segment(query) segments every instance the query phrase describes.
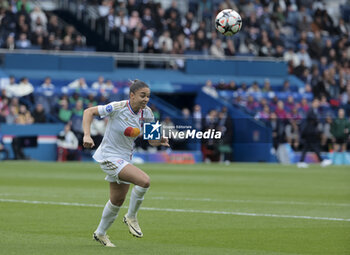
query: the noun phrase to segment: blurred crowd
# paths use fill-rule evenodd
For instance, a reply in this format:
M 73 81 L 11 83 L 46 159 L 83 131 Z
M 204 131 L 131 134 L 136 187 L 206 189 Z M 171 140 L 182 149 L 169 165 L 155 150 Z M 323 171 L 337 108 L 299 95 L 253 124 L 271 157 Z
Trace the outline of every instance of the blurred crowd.
M 106 20 L 110 30 L 123 35 L 126 39 L 126 51 L 153 53 L 192 54 L 209 54 L 218 57 L 241 55 L 248 55 L 274 57 L 279 57 L 291 61 L 290 66 L 291 72 L 302 63 L 307 68 L 311 68 L 321 57 L 325 55 L 328 65 L 335 60 L 348 61 L 350 52 L 349 43 L 349 18 L 344 14 L 340 13 L 340 0 L 333 4 L 328 1 L 316 1 L 284 0 L 235 0 L 204 0 L 200 1 L 190 0 L 188 6 L 179 1 L 171 1 L 171 5 L 167 5 L 170 1 L 155 1 L 127 0 L 123 1 L 111 0 L 89 0 L 90 4 L 97 5 L 100 17 Z M 219 35 L 213 26 L 215 17 L 219 11 L 228 8 L 236 10 L 242 15 L 243 23 L 242 31 L 233 37 L 224 37 Z
M 122 84 L 119 87 L 110 80 L 106 80 L 102 75 L 89 86 L 83 77 L 74 80 L 62 87 L 58 87 L 53 84 L 50 77 L 46 77 L 41 84 L 33 85 L 28 78 L 24 77 L 17 82 L 15 77 L 11 76 L 1 89 L 0 106 L 0 123 L 15 124 L 26 124 L 52 122 L 62 122 L 64 123 L 73 122 L 76 117 L 82 117 L 85 108 L 95 106 L 99 104 L 106 104 L 113 100 L 113 95 L 118 95 L 118 100 L 123 98 L 125 92 L 118 93 L 119 89 L 128 88 Z M 75 127 L 80 127 L 78 122 Z
M 350 78 L 350 6 L 343 1 L 257 0 L 205 0 L 199 1 L 191 0 L 186 3 L 179 1 L 155 1 L 127 0 L 123 1 L 109 0 L 87 0 L 92 5 L 97 6 L 101 19 L 106 21 L 111 31 L 120 35 L 125 41 L 125 51 L 151 53 L 176 54 L 195 54 L 210 55 L 220 58 L 227 56 L 252 56 L 275 57 L 280 58 L 287 62 L 289 73 L 297 76 L 305 85 L 301 93 L 312 92 L 314 96 L 330 104 L 347 104 Z M 234 36 L 226 37 L 219 34 L 215 29 L 213 24 L 215 17 L 219 11 L 228 8 L 236 10 L 242 15 L 243 23 L 242 30 Z M 171 66 L 174 68 L 184 68 L 184 62 L 179 60 Z M 265 85 L 260 85 L 260 89 L 265 89 Z M 287 92 L 290 87 L 283 87 Z M 231 84 L 227 87 L 232 85 L 235 89 L 239 87 Z M 288 82 L 282 86 L 289 86 Z M 243 84 L 242 89 L 248 86 Z
M 315 123 L 314 133 L 318 135 L 322 151 L 331 151 L 335 149 L 346 151 L 350 145 L 350 81 L 345 91 L 337 97 L 331 98 L 324 94 L 319 97 L 312 93 L 312 89 L 297 88 L 290 85 L 288 80 L 285 81 L 283 86 L 272 87 L 269 80 L 265 79 L 264 84 L 259 84 L 255 81 L 249 86 L 245 83 L 238 85 L 233 81 L 228 83 L 220 82 L 214 85 L 211 80 L 207 81 L 206 85 L 202 88 L 203 92 L 216 98 L 221 98 L 254 117 L 255 119 L 263 122 L 272 129 L 273 143 L 275 149 L 277 150 L 280 144 L 290 143 L 291 148 L 297 151 L 301 150 L 302 145 L 301 141 L 305 139 L 305 125 L 311 113 L 315 113 L 313 116 Z M 300 89 L 303 93 L 298 93 Z M 337 145 L 337 142 L 343 141 Z
M 65 24 L 59 20 L 57 16 L 51 13 L 50 15 L 42 11 L 40 7 L 34 5 L 26 0 L 2 0 L 0 3 L 0 47 L 2 48 L 11 50 L 16 49 L 33 49 L 56 50 L 74 50 L 80 48 L 84 48 L 86 45 L 86 38 L 77 32 L 74 26 Z

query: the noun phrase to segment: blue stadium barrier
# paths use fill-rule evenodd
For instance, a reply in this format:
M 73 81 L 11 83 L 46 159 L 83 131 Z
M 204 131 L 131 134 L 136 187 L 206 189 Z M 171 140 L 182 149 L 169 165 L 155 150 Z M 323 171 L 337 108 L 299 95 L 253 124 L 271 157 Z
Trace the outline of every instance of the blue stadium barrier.
M 56 144 L 57 140 L 57 136 L 62 129 L 63 131 L 64 125 L 62 124 L 44 124 L 22 125 L 12 125 L 3 124 L 1 127 L 1 132 L 3 136 L 3 141 L 5 145 L 6 149 L 8 149 L 10 158 L 13 158 L 14 155 L 12 149 L 12 142 L 15 137 L 21 138 L 26 137 L 29 141 L 27 145 L 25 140 L 24 145 L 23 151 L 25 155 L 31 159 L 45 161 L 55 161 L 57 157 L 57 148 Z
M 208 74 L 223 75 L 246 76 L 252 76 L 275 77 L 285 77 L 288 75 L 286 62 L 259 61 L 234 61 L 206 60 L 187 60 L 186 63 L 185 72 L 188 74 Z
M 15 69 L 28 70 L 58 70 L 59 68 L 59 57 L 55 55 L 39 54 L 5 54 L 4 68 L 8 69 L 12 69 L 11 68 Z
M 80 56 L 60 55 L 38 54 L 5 54 L 5 60 L 4 65 L 5 69 L 37 70 L 45 70 L 68 71 L 80 71 L 87 72 L 91 71 L 96 72 L 112 72 L 114 69 L 114 61 L 113 57 Z

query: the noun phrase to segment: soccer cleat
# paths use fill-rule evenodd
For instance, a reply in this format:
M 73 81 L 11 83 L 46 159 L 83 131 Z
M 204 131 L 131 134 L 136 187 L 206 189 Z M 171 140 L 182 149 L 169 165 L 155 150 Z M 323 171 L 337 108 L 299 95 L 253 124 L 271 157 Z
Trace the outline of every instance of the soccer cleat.
M 129 232 L 136 237 L 140 238 L 143 237 L 143 234 L 138 223 L 137 218 L 131 218 L 127 217 L 127 214 L 126 214 L 123 219 L 123 221 L 129 228 Z
M 328 159 L 324 159 L 321 163 L 322 168 L 323 167 L 326 167 L 332 164 L 332 160 Z
M 109 236 L 107 235 L 100 235 L 95 232 L 93 234 L 93 240 L 100 242 L 101 244 L 107 247 L 117 247 L 109 240 Z
M 298 168 L 308 168 L 309 166 L 307 163 L 303 162 L 298 162 L 297 165 Z

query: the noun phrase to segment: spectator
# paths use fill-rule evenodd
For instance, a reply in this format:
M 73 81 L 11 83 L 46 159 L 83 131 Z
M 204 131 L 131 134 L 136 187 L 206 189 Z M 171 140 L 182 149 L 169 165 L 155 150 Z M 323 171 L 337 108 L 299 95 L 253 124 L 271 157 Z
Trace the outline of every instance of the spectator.
M 27 100 L 33 104 L 34 102 L 34 94 L 33 96 L 34 89 L 33 85 L 30 83 L 27 77 L 23 77 L 17 87 L 15 96 L 23 98 Z
M 220 154 L 220 162 L 225 162 L 225 164 L 229 164 L 232 159 L 232 152 L 233 132 L 233 128 L 231 119 L 227 112 L 227 108 L 226 110 L 222 109 L 223 110 L 219 113 L 218 120 L 217 130 L 221 131 L 222 137 L 223 138 L 219 143 L 218 150 Z
M 105 80 L 103 76 L 99 76 L 97 81 L 94 82 L 91 87 L 96 90 L 104 89 L 105 84 L 104 80 Z
M 38 103 L 40 104 L 37 104 L 34 111 L 33 112 L 34 123 L 45 123 L 46 121 L 46 115 L 42 104 Z
M 2 92 L 5 92 L 6 97 L 11 98 L 17 96 L 18 86 L 18 84 L 17 84 L 14 76 L 10 76 L 9 79 L 9 83 L 5 85 L 4 91 Z
M 15 47 L 19 49 L 27 49 L 31 47 L 31 43 L 29 39 L 28 41 L 27 34 L 23 33 L 21 33 L 18 40 L 16 42 Z
M 6 119 L 9 114 L 9 100 L 8 98 L 3 96 L 4 97 L 0 97 L 0 123 L 6 123 Z
M 237 91 L 238 89 L 236 85 L 235 81 L 230 81 L 229 86 L 228 84 L 227 90 L 233 91 Z
M 87 89 L 88 87 L 84 78 L 82 77 L 78 79 L 77 79 L 72 82 L 68 84 L 68 88 L 78 90 L 83 89 Z
M 62 122 L 67 123 L 70 119 L 72 115 L 72 111 L 69 109 L 69 105 L 67 100 L 65 99 L 60 101 L 60 108 L 58 113 L 58 117 Z
M 285 139 L 285 131 L 284 133 L 285 128 L 284 124 L 277 116 L 275 112 L 271 112 L 270 116 L 270 120 L 269 125 L 271 127 L 272 131 L 273 146 L 275 150 L 277 150 L 280 144 L 284 143 Z
M 19 110 L 17 110 L 16 106 L 12 105 L 10 105 L 9 108 L 9 113 L 6 117 L 6 123 L 9 124 L 15 124 L 16 122 L 16 118 L 17 120 Z
M 320 123 L 321 137 L 321 145 L 324 151 L 331 151 L 332 149 L 333 140 L 333 136 L 331 132 L 331 126 L 333 121 L 331 116 L 329 115 L 327 115 L 324 123 Z
M 192 114 L 194 121 L 194 126 L 196 130 L 201 131 L 202 129 L 202 116 L 201 107 L 200 105 L 196 104 L 193 109 L 193 114 Z
M 306 98 L 302 98 L 300 106 L 301 111 L 305 114 L 303 115 L 306 116 L 306 114 L 309 110 L 309 106 L 308 102 Z
M 169 31 L 165 30 L 161 36 L 160 36 L 158 41 L 159 45 L 164 45 L 164 49 L 163 53 L 167 53 L 171 52 L 173 46 L 173 42 L 171 38 L 170 39 L 170 35 Z
M 277 104 L 277 108 L 276 108 L 275 112 L 278 118 L 282 120 L 286 120 L 289 116 L 285 109 L 284 108 L 284 102 L 282 100 L 278 100 Z
M 205 139 L 207 140 L 202 140 L 202 147 L 203 161 L 207 163 L 214 161 L 219 161 L 220 153 L 219 155 L 218 145 L 219 145 L 217 140 L 211 139 Z M 206 115 L 204 124 L 204 128 L 203 130 L 204 132 L 211 129 L 215 129 L 217 127 L 219 119 L 218 112 L 215 110 L 210 110 L 208 114 Z
M 283 84 L 282 91 L 283 92 L 291 92 L 292 91 L 290 86 L 290 82 L 287 80 L 285 80 Z
M 2 43 L 2 48 L 4 48 L 10 50 L 14 50 L 16 47 L 15 39 L 14 34 L 10 34 L 6 39 L 6 41 L 3 45 Z
M 133 10 L 131 14 L 131 17 L 129 19 L 128 26 L 128 30 L 131 31 L 136 28 L 137 28 L 140 23 L 141 23 L 141 19 L 140 19 L 138 11 L 134 10 Z
M 74 51 L 74 45 L 72 41 L 72 38 L 68 35 L 66 35 L 63 40 L 63 42 L 61 46 L 60 45 L 60 50 L 65 51 Z
M 191 118 L 191 114 L 189 109 L 187 108 L 183 108 L 182 111 L 182 118 L 185 120 L 189 120 Z
M 212 46 L 211 44 L 210 50 L 210 54 L 215 57 L 220 58 L 224 58 L 225 56 L 225 52 L 223 46 L 222 48 L 222 43 L 220 39 L 216 39 L 214 44 Z
M 217 92 L 213 86 L 212 82 L 211 80 L 207 80 L 206 85 L 202 87 L 202 91 L 209 95 L 210 95 L 215 98 L 219 97 Z
M 58 21 L 58 17 L 56 15 L 52 15 L 49 19 L 49 22 L 47 26 L 48 33 L 54 37 L 60 37 L 61 35 L 62 28 Z
M 30 19 L 31 17 L 32 24 L 39 19 L 45 28 L 46 28 L 47 22 L 47 18 L 45 14 L 40 8 L 39 6 L 35 6 L 33 10 L 30 14 Z
M 145 8 L 143 12 L 142 20 L 142 24 L 143 24 L 146 30 L 147 30 L 151 29 L 155 27 L 155 23 L 153 19 L 152 20 L 151 9 L 149 8 Z
M 44 81 L 41 85 L 41 87 L 43 90 L 44 95 L 50 97 L 48 96 L 52 96 L 54 93 L 55 86 L 56 85 L 52 84 L 52 81 L 50 77 L 46 77 L 44 80 Z
M 296 120 L 291 118 L 292 119 L 289 119 L 287 124 L 285 127 L 286 140 L 291 146 L 294 150 L 298 150 L 300 138 L 299 127 Z
M 247 102 L 246 107 L 249 111 L 254 112 L 258 109 L 258 101 L 257 103 L 252 95 L 249 95 L 247 99 Z
M 262 92 L 267 93 L 267 92 L 271 92 L 272 91 L 270 83 L 270 80 L 269 79 L 265 79 L 264 81 L 264 85 L 262 89 Z
M 308 53 L 307 52 L 308 47 L 307 46 L 305 43 L 301 43 L 299 47 L 300 47 L 299 52 L 298 51 L 297 55 L 299 59 L 300 63 L 303 62 L 304 62 L 304 65 L 308 68 L 310 68 L 312 64 L 311 59 Z
M 252 86 L 249 88 L 247 92 L 250 93 L 260 93 L 261 91 L 259 87 L 257 82 L 255 82 L 257 81 L 253 82 Z
M 97 106 L 98 103 L 97 102 L 95 99 L 95 95 L 93 93 L 89 93 L 91 94 L 88 94 L 87 98 L 84 99 L 84 103 L 85 105 L 90 107 Z
M 118 10 L 118 14 L 115 18 L 115 26 L 121 33 L 126 34 L 128 31 L 128 26 L 129 20 L 127 15 L 126 17 L 124 10 L 120 9 Z
M 98 147 L 102 141 L 106 128 L 108 122 L 108 118 L 98 119 L 100 118 L 94 118 L 91 124 L 91 131 L 90 129 L 92 140 L 93 138 L 96 147 Z
M 294 107 L 295 109 L 295 105 L 294 98 L 292 95 L 290 95 L 287 97 L 287 101 L 285 103 L 285 108 L 287 112 L 291 112 Z
M 283 56 L 284 60 L 285 61 L 287 62 L 292 61 L 292 64 L 294 68 L 298 66 L 300 64 L 300 60 L 297 54 L 295 54 L 293 47 L 289 47 L 287 51 L 285 52 Z
M 226 47 L 224 51 L 226 56 L 235 56 L 236 54 L 235 46 L 234 45 L 234 41 L 230 39 L 229 38 L 226 42 Z
M 269 121 L 270 116 L 271 112 L 270 114 L 270 109 L 268 105 L 265 105 L 261 111 L 258 111 L 254 118 L 258 120 L 259 120 L 263 121 L 267 123 L 268 119 Z
M 80 158 L 78 147 L 78 140 L 77 138 L 71 130 L 70 124 L 66 124 L 63 131 L 60 132 L 58 136 L 57 144 L 58 158 L 57 160 L 61 162 L 63 161 L 70 160 L 79 160 Z
M 83 115 L 84 110 L 83 106 L 83 102 L 82 100 L 78 100 L 75 105 L 74 110 L 73 108 L 72 113 L 76 116 L 82 117 Z
M 334 149 L 336 151 L 345 152 L 346 150 L 346 146 L 349 139 L 350 129 L 350 123 L 345 117 L 345 113 L 344 109 L 340 108 L 338 111 L 338 118 L 337 118 L 332 122 L 331 127 L 331 134 L 333 135 L 334 139 L 335 146 Z M 345 154 L 343 154 L 343 157 L 345 157 Z M 346 159 L 343 159 L 343 163 L 344 161 Z
M 16 124 L 27 125 L 29 124 L 33 124 L 34 120 L 32 116 L 31 115 L 30 111 L 28 111 L 26 106 L 24 105 L 20 105 L 19 111 L 17 116 L 16 121 L 15 119 Z
M 160 51 L 156 48 L 155 47 L 153 39 L 149 39 L 151 40 L 148 40 L 147 44 L 143 52 L 146 53 L 160 53 Z

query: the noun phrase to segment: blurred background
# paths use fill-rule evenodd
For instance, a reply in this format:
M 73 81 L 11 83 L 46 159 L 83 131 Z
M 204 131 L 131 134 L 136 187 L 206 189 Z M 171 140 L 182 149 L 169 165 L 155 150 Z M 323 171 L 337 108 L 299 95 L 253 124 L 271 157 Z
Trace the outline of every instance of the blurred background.
M 333 164 L 350 164 L 349 144 L 350 86 L 350 1 L 340 0 L 325 1 L 293 0 L 184 0 L 180 1 L 162 0 L 45 1 L 1 0 L 0 5 L 0 159 L 58 161 L 76 160 L 91 161 L 92 151 L 82 149 L 82 115 L 85 108 L 129 98 L 129 81 L 136 78 L 149 83 L 152 93 L 149 105 L 164 127 L 173 126 L 178 130 L 193 129 L 205 131 L 211 129 L 219 130 L 224 134 L 221 140 L 171 139 L 171 149 L 149 147 L 141 138 L 136 141 L 134 162 L 162 162 L 175 163 L 220 162 L 228 164 L 233 161 L 254 162 L 277 162 L 289 164 L 298 162 L 308 136 L 308 113 L 315 113 L 314 128 L 311 133 L 315 135 L 322 157 L 332 160 Z M 214 23 L 216 14 L 223 9 L 233 9 L 239 12 L 243 21 L 242 31 L 231 37 L 224 37 L 215 30 Z M 92 134 L 96 144 L 100 144 L 108 120 L 95 118 L 92 125 Z M 319 162 L 314 153 L 308 153 L 305 162 Z

